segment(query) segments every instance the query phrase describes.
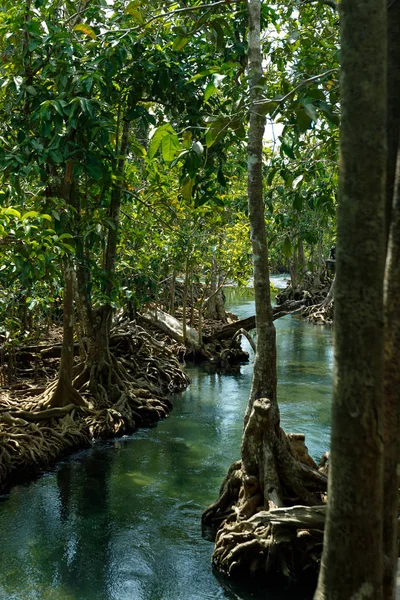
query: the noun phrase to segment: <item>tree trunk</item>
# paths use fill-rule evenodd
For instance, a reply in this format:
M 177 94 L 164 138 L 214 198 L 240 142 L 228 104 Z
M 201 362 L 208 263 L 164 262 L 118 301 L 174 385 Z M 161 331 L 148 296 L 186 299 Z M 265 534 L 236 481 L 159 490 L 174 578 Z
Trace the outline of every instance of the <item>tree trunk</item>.
M 78 291 L 80 298 L 81 317 L 84 325 L 88 348 L 85 368 L 75 377 L 74 384 L 78 389 L 88 381 L 88 388 L 96 402 L 97 406 L 106 406 L 117 401 L 123 385 L 117 371 L 117 365 L 109 350 L 109 339 L 112 320 L 112 311 L 111 298 L 113 294 L 120 212 L 124 170 L 128 144 L 130 125 L 129 121 L 123 121 L 121 140 L 117 139 L 115 152 L 117 157 L 116 173 L 116 181 L 111 190 L 109 217 L 111 224 L 109 228 L 104 262 L 105 280 L 102 291 L 108 300 L 105 304 L 95 311 L 92 306 L 90 294 L 90 272 L 87 266 L 88 262 L 83 246 L 78 239 L 77 246 L 77 252 L 79 263 L 77 271 L 78 279 Z M 79 218 L 79 205 L 77 201 L 77 213 Z
M 262 154 L 265 117 L 258 112 L 256 103 L 260 94 L 259 82 L 262 77 L 262 60 L 260 44 L 260 0 L 250 0 L 249 5 L 249 59 L 250 93 L 250 118 L 248 148 L 248 205 L 253 255 L 257 340 L 257 350 L 255 358 L 253 378 L 247 417 L 249 416 L 255 398 L 268 398 L 272 404 L 277 409 L 276 388 L 277 384 L 276 365 L 276 337 L 271 304 L 269 276 L 268 249 L 266 235 L 262 181 Z M 279 423 L 279 410 L 276 416 Z
M 170 291 L 170 299 L 169 312 L 173 317 L 175 313 L 175 299 L 176 279 L 176 270 L 174 266 L 171 280 Z
M 50 385 L 49 390 L 50 394 L 45 396 L 42 403 L 51 408 L 68 406 L 72 403 L 81 406 L 87 405 L 85 401 L 75 389 L 72 384 L 73 361 L 74 355 L 74 270 L 71 261 L 66 257 L 63 268 L 64 282 L 63 315 L 63 339 L 59 372 L 57 383 L 53 389 Z M 75 188 L 73 180 L 73 162 L 71 161 L 66 164 L 63 183 L 59 191 L 67 205 L 74 206 L 75 194 Z
M 65 258 L 63 271 L 64 279 L 63 318 L 63 339 L 61 353 L 61 358 L 57 383 L 55 389 L 46 405 L 51 408 L 68 406 L 72 403 L 83 407 L 86 403 L 77 391 L 73 388 L 72 383 L 73 362 L 74 354 L 74 308 L 73 304 L 74 292 L 74 271 L 71 262 Z
M 399 438 L 400 416 L 400 386 L 398 365 L 400 364 L 400 327 L 399 323 L 400 307 L 400 275 L 399 271 L 400 263 L 399 253 L 400 235 L 399 215 L 400 173 L 399 141 L 400 137 L 400 3 L 391 1 L 388 6 L 388 73 L 387 88 L 388 92 L 387 103 L 388 110 L 387 119 L 387 144 L 388 148 L 387 165 L 385 230 L 388 242 L 385 282 L 385 444 L 384 471 L 384 500 L 385 508 L 383 516 L 384 564 L 384 600 L 394 600 L 398 551 L 399 546 L 397 518 L 398 514 L 398 492 L 399 480 L 397 468 L 400 459 Z
M 386 2 L 373 0 L 341 0 L 342 69 L 341 92 L 342 112 L 340 154 L 340 172 L 335 295 L 335 369 L 327 520 L 321 570 L 315 598 L 319 600 L 382 599 L 383 548 L 382 531 L 383 489 L 383 281 L 385 246 L 384 233 L 384 195 L 386 159 Z
M 264 117 L 259 114 L 256 103 L 260 93 L 259 81 L 262 75 L 262 66 L 260 46 L 260 0 L 249 0 L 250 121 L 248 151 L 248 200 L 253 254 L 257 341 L 252 386 L 247 410 L 244 421 L 244 428 L 241 447 L 241 462 L 232 465 L 222 486 L 219 499 L 203 513 L 203 524 L 216 524 L 229 514 L 231 519 L 228 525 L 225 521 L 217 535 L 217 542 L 214 552 L 214 563 L 222 570 L 231 572 L 233 555 L 235 564 L 241 562 L 247 550 L 246 543 L 238 539 L 238 548 L 224 555 L 223 561 L 217 560 L 229 537 L 232 523 L 239 523 L 243 531 L 244 519 L 250 519 L 257 511 L 284 506 L 291 503 L 311 505 L 321 503 L 321 498 L 316 492 L 326 489 L 326 478 L 311 468 L 307 468 L 299 462 L 298 456 L 280 426 L 280 418 L 277 400 L 276 352 L 275 333 L 270 295 L 268 252 L 262 192 L 262 146 L 264 130 Z M 259 575 L 266 576 L 265 559 L 262 555 L 263 549 L 258 548 Z
M 189 281 L 190 263 L 189 265 L 190 252 L 188 248 L 186 259 L 185 272 L 184 287 L 182 305 L 182 316 L 183 338 L 183 344 L 186 345 L 187 332 L 186 334 L 187 326 L 187 311 L 188 291 Z
M 399 429 L 400 425 L 400 372 L 399 368 L 400 360 L 400 153 L 398 150 L 397 173 L 394 189 L 395 196 L 394 203 L 391 213 L 391 228 L 387 253 L 384 290 L 385 311 L 384 315 L 385 329 L 385 362 L 384 381 L 385 403 L 385 423 L 384 486 L 383 537 L 384 549 L 384 574 L 383 583 L 385 600 L 394 600 L 396 593 L 396 576 L 399 548 L 399 532 L 398 517 L 399 495 L 399 480 L 398 465 L 400 461 Z

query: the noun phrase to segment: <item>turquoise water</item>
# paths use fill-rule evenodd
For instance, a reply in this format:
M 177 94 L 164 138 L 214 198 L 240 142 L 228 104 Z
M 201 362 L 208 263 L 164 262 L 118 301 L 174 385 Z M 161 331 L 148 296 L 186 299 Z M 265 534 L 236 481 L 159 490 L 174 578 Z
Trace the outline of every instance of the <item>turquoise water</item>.
M 0 600 L 195 600 L 267 598 L 271 600 L 301 600 L 302 596 L 282 593 L 249 592 L 237 587 L 230 588 L 213 575 L 210 565 L 212 544 L 201 536 L 200 513 L 216 496 L 227 467 L 238 458 L 242 425 L 251 379 L 252 362 L 227 375 L 206 372 L 199 368 L 187 368 L 193 382 L 186 392 L 175 396 L 173 414 L 154 429 L 142 430 L 129 437 L 101 443 L 66 460 L 55 470 L 28 484 L 17 486 L 0 502 Z M 279 363 L 279 396 L 283 426 L 288 431 L 305 432 L 310 453 L 317 459 L 328 448 L 332 373 L 332 346 L 331 331 L 310 325 L 297 318 L 288 316 L 276 322 Z M 229 308 L 243 317 L 255 314 L 251 291 L 228 293 Z

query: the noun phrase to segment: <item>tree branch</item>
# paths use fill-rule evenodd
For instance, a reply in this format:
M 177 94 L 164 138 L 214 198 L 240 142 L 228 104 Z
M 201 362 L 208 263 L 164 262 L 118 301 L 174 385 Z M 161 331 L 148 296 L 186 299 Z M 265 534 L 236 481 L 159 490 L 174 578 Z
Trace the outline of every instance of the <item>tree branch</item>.
M 301 0 L 301 3 L 304 4 L 318 3 L 323 4 L 330 7 L 335 11 L 339 11 L 339 3 L 334 0 Z
M 272 114 L 271 119 L 275 117 L 280 106 L 282 104 L 288 99 L 294 95 L 298 91 L 309 84 L 314 82 L 338 71 L 337 67 L 326 71 L 320 74 L 311 77 L 302 81 L 294 88 L 284 96 L 279 99 L 265 99 L 255 102 L 255 105 L 262 106 L 271 102 L 275 102 L 279 105 Z

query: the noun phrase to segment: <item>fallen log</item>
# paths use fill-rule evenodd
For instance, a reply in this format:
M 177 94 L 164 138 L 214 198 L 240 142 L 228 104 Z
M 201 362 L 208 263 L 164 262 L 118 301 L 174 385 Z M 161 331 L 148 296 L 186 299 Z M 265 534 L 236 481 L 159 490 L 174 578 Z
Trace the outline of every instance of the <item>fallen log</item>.
M 219 330 L 215 332 L 210 336 L 204 336 L 204 342 L 209 343 L 214 341 L 232 338 L 240 329 L 247 331 L 249 331 L 256 328 L 255 316 L 252 316 L 245 319 L 239 320 L 224 326 Z M 306 305 L 303 300 L 297 301 L 289 300 L 281 305 L 273 307 L 273 319 L 275 320 L 288 314 L 292 314 L 302 309 Z
M 183 324 L 174 317 L 158 308 L 156 310 L 152 310 L 141 314 L 141 318 L 146 322 L 161 330 L 173 339 L 182 344 L 185 344 L 194 349 L 199 349 L 200 345 L 198 332 L 194 329 L 188 326 L 186 328 L 186 340 L 184 339 Z

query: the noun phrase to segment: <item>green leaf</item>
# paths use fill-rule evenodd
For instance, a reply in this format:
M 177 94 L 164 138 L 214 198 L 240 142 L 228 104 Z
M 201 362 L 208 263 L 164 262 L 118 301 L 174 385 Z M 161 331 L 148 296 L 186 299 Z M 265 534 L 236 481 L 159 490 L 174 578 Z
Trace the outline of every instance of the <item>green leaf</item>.
M 181 191 L 182 195 L 185 200 L 190 200 L 192 197 L 193 187 L 194 181 L 188 176 L 190 175 L 186 175 L 183 180 L 181 187 Z
M 170 123 L 166 123 L 155 129 L 152 135 L 150 144 L 149 146 L 148 155 L 150 159 L 154 158 L 154 157 L 160 146 L 164 138 L 168 136 L 174 136 L 178 139 L 175 131 Z
M 229 117 L 224 117 L 220 116 L 222 117 L 218 117 L 212 121 L 210 121 L 210 125 L 206 132 L 206 144 L 208 148 L 212 146 L 221 136 L 222 133 L 226 133 L 229 121 Z
M 257 112 L 264 115 L 272 113 L 277 108 L 278 104 L 278 102 L 271 100 L 266 100 L 257 104 Z
M 190 83 L 196 81 L 209 75 L 212 74 L 218 73 L 220 71 L 220 67 L 216 66 L 215 67 L 211 67 L 196 74 L 192 77 L 191 78 L 187 83 Z
M 24 214 L 21 218 L 22 222 L 23 221 L 29 218 L 36 218 L 40 216 L 40 213 L 37 211 L 28 211 L 28 212 Z
M 299 194 L 294 197 L 292 205 L 295 210 L 300 211 L 302 210 L 303 206 L 303 200 L 300 194 Z
M 195 142 L 192 147 L 192 150 L 197 154 L 199 158 L 201 158 L 204 152 L 204 148 L 202 144 L 199 142 Z
M 225 47 L 224 31 L 220 23 L 216 20 L 209 22 L 209 26 L 215 31 L 216 44 L 219 49 L 224 49 Z
M 318 120 L 318 114 L 314 105 L 310 103 L 308 104 L 304 104 L 304 109 L 306 113 L 313 121 L 317 122 Z
M 85 167 L 88 174 L 91 178 L 95 180 L 99 180 L 103 178 L 103 166 L 101 161 L 92 153 L 88 153 Z
M 63 162 L 64 158 L 62 154 L 59 150 L 53 150 L 49 151 L 49 153 L 50 158 L 57 164 L 59 164 Z
M 144 24 L 145 22 L 144 18 L 142 14 L 138 9 L 135 2 L 130 2 L 126 9 L 125 8 L 125 13 L 130 15 L 134 17 L 139 23 Z
M 2 213 L 6 215 L 14 216 L 18 218 L 22 217 L 21 216 L 21 213 L 17 210 L 10 207 L 9 207 L 1 210 Z
M 286 154 L 289 158 L 295 159 L 295 157 L 293 149 L 293 140 L 287 137 L 285 137 L 281 139 L 281 149 L 285 155 Z
M 291 241 L 289 237 L 286 237 L 283 243 L 282 249 L 283 253 L 286 258 L 290 258 L 292 254 L 293 251 Z
M 92 39 L 96 39 L 96 34 L 92 27 L 86 24 L 81 23 L 74 26 L 73 30 L 76 31 L 83 33 Z
M 320 101 L 318 105 L 321 112 L 325 113 L 324 114 L 330 122 L 336 125 L 340 125 L 340 119 L 338 115 L 339 114 L 334 113 L 332 107 L 325 102 Z
M 301 109 L 296 110 L 296 123 L 300 133 L 305 133 L 311 126 L 312 120 L 302 107 Z
M 204 94 L 204 100 L 207 102 L 210 97 L 218 92 L 218 88 L 215 86 L 213 82 L 209 82 L 206 87 Z
M 163 160 L 166 162 L 171 162 L 180 151 L 182 149 L 177 134 L 169 134 L 164 136 L 161 143 Z
M 182 50 L 186 45 L 189 41 L 190 38 L 186 36 L 177 36 L 174 41 L 172 45 L 172 49 L 178 51 Z

